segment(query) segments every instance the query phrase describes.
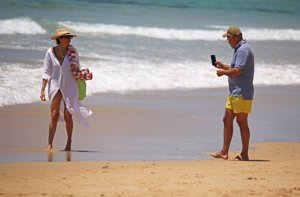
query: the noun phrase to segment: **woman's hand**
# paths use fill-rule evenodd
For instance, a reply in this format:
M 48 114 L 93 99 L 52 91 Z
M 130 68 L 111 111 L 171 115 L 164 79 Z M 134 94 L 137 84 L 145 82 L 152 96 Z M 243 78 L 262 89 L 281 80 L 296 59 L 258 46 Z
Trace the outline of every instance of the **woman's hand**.
M 45 90 L 41 90 L 40 97 L 41 101 L 46 101 L 45 94 Z
M 45 79 L 42 80 L 42 85 L 41 89 L 40 96 L 41 101 L 46 101 L 45 94 L 45 89 L 48 81 Z

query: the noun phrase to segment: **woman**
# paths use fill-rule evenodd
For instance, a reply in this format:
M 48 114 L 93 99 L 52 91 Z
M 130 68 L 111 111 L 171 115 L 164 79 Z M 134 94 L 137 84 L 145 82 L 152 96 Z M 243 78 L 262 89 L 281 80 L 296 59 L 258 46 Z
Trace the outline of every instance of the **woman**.
M 60 111 L 64 112 L 63 113 L 63 119 L 65 120 L 68 140 L 66 144 L 65 151 L 70 151 L 71 149 L 72 138 L 73 128 L 73 119 L 83 125 L 88 127 L 88 123 L 86 119 L 92 112 L 81 105 L 78 96 L 77 82 L 71 71 L 71 63 L 67 55 L 69 45 L 71 41 L 76 35 L 70 33 L 70 31 L 66 28 L 61 28 L 57 30 L 55 35 L 51 37 L 52 40 L 56 40 L 57 45 L 48 49 L 45 56 L 43 68 L 42 81 L 42 86 L 40 96 L 41 101 L 46 101 L 45 94 L 45 89 L 48 83 L 48 94 L 51 105 L 50 109 L 51 115 L 49 126 L 48 149 L 50 151 L 53 147 L 53 141 L 56 130 L 57 125 L 60 115 Z M 75 51 L 76 55 L 75 56 L 76 64 L 80 70 L 79 58 L 75 49 Z

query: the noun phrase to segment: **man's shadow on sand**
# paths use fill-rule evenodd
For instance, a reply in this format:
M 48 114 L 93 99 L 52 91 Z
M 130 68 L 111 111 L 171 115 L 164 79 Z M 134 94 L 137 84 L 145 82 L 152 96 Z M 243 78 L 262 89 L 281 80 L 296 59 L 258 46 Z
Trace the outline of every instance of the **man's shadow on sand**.
M 271 160 L 255 159 L 250 159 L 249 162 L 270 162 Z
M 257 159 L 251 159 L 247 161 L 238 160 L 232 159 L 228 159 L 228 161 L 239 162 L 270 162 L 271 160 Z

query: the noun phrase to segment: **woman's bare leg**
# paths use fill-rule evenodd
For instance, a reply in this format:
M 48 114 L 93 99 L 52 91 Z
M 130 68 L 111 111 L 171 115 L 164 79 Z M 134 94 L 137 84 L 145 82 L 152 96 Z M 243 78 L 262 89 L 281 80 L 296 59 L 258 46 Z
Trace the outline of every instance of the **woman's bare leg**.
M 62 97 L 62 95 L 60 91 L 58 91 L 54 97 L 52 101 L 50 109 L 51 115 L 51 117 L 49 125 L 49 129 L 48 144 L 48 150 L 51 150 L 53 148 L 52 143 L 53 145 L 53 141 L 55 134 L 57 126 L 57 124 L 59 117 L 59 112 L 60 104 Z
M 67 135 L 67 139 L 68 137 L 65 149 L 65 151 L 70 151 L 71 149 L 72 138 L 73 128 L 73 121 L 72 116 L 67 109 L 66 105 L 65 104 L 64 111 L 64 117 L 66 125 Z

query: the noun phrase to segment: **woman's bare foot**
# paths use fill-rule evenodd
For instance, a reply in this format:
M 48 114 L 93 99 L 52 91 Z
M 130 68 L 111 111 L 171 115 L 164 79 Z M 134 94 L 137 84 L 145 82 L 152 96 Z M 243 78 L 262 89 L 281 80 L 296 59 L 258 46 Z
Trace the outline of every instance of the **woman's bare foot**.
M 47 151 L 52 151 L 53 149 L 52 145 L 49 144 L 47 148 Z
M 219 158 L 227 160 L 228 158 L 228 154 L 226 154 L 221 151 L 220 152 L 210 153 L 211 156 L 215 158 Z
M 65 151 L 71 151 L 71 146 L 72 140 L 68 140 L 65 148 Z

